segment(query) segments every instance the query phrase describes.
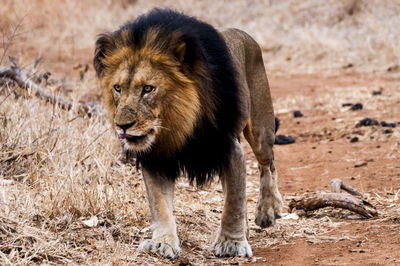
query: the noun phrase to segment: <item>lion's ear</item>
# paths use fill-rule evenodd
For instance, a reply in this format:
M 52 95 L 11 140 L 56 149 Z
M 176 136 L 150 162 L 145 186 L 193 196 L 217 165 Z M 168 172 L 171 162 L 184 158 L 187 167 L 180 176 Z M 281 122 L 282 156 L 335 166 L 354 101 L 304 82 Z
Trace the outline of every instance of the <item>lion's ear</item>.
M 184 59 L 185 59 L 186 49 L 186 43 L 183 41 L 175 48 L 174 53 L 174 54 L 179 61 L 179 62 L 183 63 Z
M 100 34 L 96 42 L 95 54 L 93 62 L 94 66 L 95 69 L 98 77 L 101 77 L 104 71 L 105 66 L 104 66 L 103 62 L 102 62 L 104 58 L 112 52 L 116 47 L 115 41 L 112 35 L 113 34 Z

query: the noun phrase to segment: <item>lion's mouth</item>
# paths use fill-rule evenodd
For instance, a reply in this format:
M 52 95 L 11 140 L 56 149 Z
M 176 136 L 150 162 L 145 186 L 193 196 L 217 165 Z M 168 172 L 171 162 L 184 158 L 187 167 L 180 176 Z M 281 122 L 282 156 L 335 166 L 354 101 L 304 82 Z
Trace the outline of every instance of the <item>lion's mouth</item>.
M 147 138 L 147 135 L 131 135 L 126 133 L 122 133 L 118 135 L 119 139 L 125 139 L 129 142 L 134 144 L 139 143 Z
M 141 134 L 143 135 L 135 134 L 135 135 L 127 133 L 119 133 L 118 135 L 119 139 L 123 141 L 125 148 L 134 151 L 134 150 L 139 151 L 145 150 L 149 148 L 153 142 L 155 137 L 155 129 L 151 129 L 147 132 Z

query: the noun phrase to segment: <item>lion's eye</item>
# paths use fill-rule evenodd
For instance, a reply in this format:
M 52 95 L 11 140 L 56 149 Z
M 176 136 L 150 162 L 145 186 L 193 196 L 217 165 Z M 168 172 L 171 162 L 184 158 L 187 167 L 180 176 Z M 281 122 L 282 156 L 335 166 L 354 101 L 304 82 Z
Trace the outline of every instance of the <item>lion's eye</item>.
M 116 84 L 114 84 L 113 87 L 116 92 L 120 93 L 121 91 L 121 89 L 120 85 Z
M 143 93 L 149 93 L 155 90 L 155 87 L 150 85 L 144 85 L 143 88 Z

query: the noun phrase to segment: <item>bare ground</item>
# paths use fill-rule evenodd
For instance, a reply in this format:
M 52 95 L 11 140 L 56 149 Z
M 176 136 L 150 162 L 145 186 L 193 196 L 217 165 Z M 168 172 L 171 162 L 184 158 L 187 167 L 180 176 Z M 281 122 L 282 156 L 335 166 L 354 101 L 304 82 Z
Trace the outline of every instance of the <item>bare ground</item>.
M 392 74 L 356 74 L 343 70 L 342 74 L 328 75 L 302 74 L 286 76 L 277 71 L 269 73 L 276 114 L 282 121 L 278 134 L 291 135 L 297 140 L 294 144 L 274 147 L 281 191 L 285 201 L 284 215 L 273 228 L 263 229 L 256 227 L 253 221 L 258 193 L 258 173 L 256 161 L 247 143 L 243 140 L 248 171 L 248 206 L 250 222 L 250 243 L 254 251 L 254 258 L 215 258 L 211 246 L 222 209 L 222 191 L 219 184 L 200 190 L 189 186 L 185 180 L 177 182 L 176 210 L 177 224 L 183 252 L 179 260 L 170 262 L 148 254 L 136 254 L 135 249 L 141 240 L 150 236 L 150 222 L 142 179 L 131 166 L 122 164 L 116 147 L 105 143 L 114 138 L 104 123 L 95 122 L 88 123 L 72 114 L 42 104 L 36 99 L 2 97 L 3 123 L 11 115 L 8 111 L 16 100 L 24 109 L 7 122 L 19 124 L 17 117 L 24 120 L 24 112 L 38 104 L 43 108 L 53 109 L 53 122 L 41 126 L 43 131 L 54 130 L 54 136 L 50 138 L 44 134 L 35 140 L 31 140 L 17 158 L 6 157 L 9 142 L 22 134 L 20 125 L 14 138 L 12 129 L 3 135 L 2 180 L 2 200 L 0 248 L 3 262 L 18 263 L 42 262 L 95 263 L 151 263 L 233 264 L 240 263 L 281 265 L 306 264 L 400 264 L 399 242 L 400 216 L 399 198 L 400 190 L 400 167 L 399 163 L 400 127 L 392 128 L 378 126 L 356 127 L 356 123 L 366 117 L 389 122 L 399 122 L 400 90 L 396 76 Z M 291 199 L 310 191 L 327 191 L 332 178 L 339 178 L 363 192 L 368 200 L 376 206 L 379 213 L 377 218 L 365 220 L 347 211 L 329 208 L 310 213 L 303 217 L 287 214 L 287 206 Z M 63 162 L 67 146 L 78 150 L 78 155 L 92 163 Z M 52 169 L 53 160 L 59 160 L 59 164 L 76 172 L 71 176 L 63 170 Z M 341 105 L 348 102 L 364 104 L 362 110 L 352 111 Z M 41 137 L 44 141 L 32 160 L 29 151 Z M 25 117 L 28 129 L 32 124 L 35 116 L 31 114 Z M 58 123 L 67 123 L 72 131 L 68 133 L 57 131 L 66 129 Z M 305 117 L 293 118 L 294 109 L 300 110 Z M 94 226 L 89 225 L 93 216 L 100 220 Z M 99 127 L 92 135 L 85 127 Z M 372 91 L 382 90 L 382 95 L 373 96 Z M 52 162 L 44 165 L 42 157 Z M 359 139 L 355 142 L 349 141 L 355 137 Z M 76 135 L 85 130 L 84 136 Z M 6 130 L 11 126 L 3 124 Z M 35 168 L 35 163 L 43 166 Z
M 218 183 L 202 190 L 191 187 L 182 179 L 177 184 L 175 212 L 182 249 L 181 258 L 173 262 L 147 254 L 138 254 L 135 250 L 141 240 L 150 237 L 150 219 L 143 182 L 134 165 L 125 162 L 119 154 L 118 144 L 107 122 L 101 119 L 84 120 L 73 111 L 66 112 L 32 97 L 18 97 L 13 94 L 14 87 L 0 86 L 0 264 L 151 264 L 232 264 L 287 265 L 312 264 L 331 265 L 400 264 L 399 238 L 400 216 L 400 124 L 396 128 L 372 127 L 355 127 L 356 123 L 366 117 L 388 122 L 400 122 L 400 76 L 398 62 L 398 18 L 395 14 L 400 7 L 396 1 L 330 1 L 329 5 L 309 0 L 300 5 L 297 1 L 255 1 L 249 9 L 247 1 L 236 1 L 227 6 L 223 1 L 109 1 L 105 3 L 98 1 L 6 1 L 0 10 L 5 19 L 0 22 L 5 41 L 13 28 L 29 9 L 21 31 L 6 54 L 14 56 L 27 72 L 36 58 L 42 57 L 43 66 L 32 70 L 38 73 L 50 70 L 53 74 L 46 88 L 67 98 L 82 102 L 100 100 L 93 69 L 89 70 L 83 81 L 77 80 L 80 72 L 71 68 L 79 63 L 91 64 L 95 34 L 114 29 L 123 22 L 155 6 L 167 5 L 187 12 L 220 27 L 239 27 L 251 33 L 261 45 L 270 81 L 276 115 L 282 120 L 278 134 L 295 136 L 296 144 L 274 147 L 281 191 L 285 201 L 284 215 L 273 228 L 260 229 L 253 224 L 258 193 L 258 175 L 256 162 L 250 149 L 244 140 L 248 173 L 248 208 L 250 223 L 250 240 L 254 253 L 254 258 L 215 258 L 211 246 L 222 210 L 222 191 Z M 332 178 L 339 178 L 363 192 L 368 200 L 376 206 L 380 216 L 366 220 L 347 211 L 327 208 L 300 217 L 286 213 L 291 199 L 309 191 L 327 191 Z M 363 103 L 363 110 L 352 111 L 342 103 Z M 298 108 L 305 116 L 295 119 L 292 112 Z M 372 91 L 382 91 L 381 95 L 372 96 Z M 10 63 L 6 55 L 2 66 Z
M 340 178 L 347 183 L 361 190 L 376 206 L 379 212 L 379 217 L 365 221 L 348 212 L 330 209 L 319 211 L 299 220 L 280 220 L 278 226 L 259 233 L 253 230 L 253 234 L 249 241 L 253 243 L 255 258 L 260 257 L 260 264 L 266 263 L 274 265 L 313 264 L 331 265 L 344 264 L 360 265 L 371 264 L 400 264 L 400 253 L 397 247 L 400 242 L 400 211 L 399 207 L 400 175 L 399 153 L 400 136 L 398 127 L 386 135 L 384 127 L 355 127 L 356 123 L 363 118 L 368 117 L 380 120 L 400 122 L 399 95 L 398 79 L 385 75 L 363 75 L 343 72 L 343 76 L 324 77 L 320 75 L 295 75 L 289 78 L 271 75 L 270 81 L 278 115 L 282 122 L 281 134 L 288 134 L 296 138 L 296 143 L 285 146 L 275 146 L 276 161 L 280 178 L 280 190 L 285 196 L 286 207 L 290 198 L 309 191 L 329 190 L 330 180 L 334 178 Z M 294 103 L 288 110 L 300 109 L 304 117 L 294 118 L 292 112 L 286 112 L 284 102 L 289 99 Z M 364 103 L 364 110 L 350 111 L 348 107 L 341 107 L 344 102 Z M 266 232 L 270 232 L 279 236 L 272 237 L 274 243 L 270 246 L 271 239 Z M 383 90 L 382 95 L 372 96 L 372 91 Z M 350 143 L 352 137 L 359 137 L 359 142 Z M 249 178 L 252 183 L 257 181 L 257 177 L 253 175 Z M 298 223 L 308 223 L 302 228 L 298 228 Z M 319 231 L 322 224 L 326 225 L 323 231 Z M 248 158 L 254 159 L 249 151 Z

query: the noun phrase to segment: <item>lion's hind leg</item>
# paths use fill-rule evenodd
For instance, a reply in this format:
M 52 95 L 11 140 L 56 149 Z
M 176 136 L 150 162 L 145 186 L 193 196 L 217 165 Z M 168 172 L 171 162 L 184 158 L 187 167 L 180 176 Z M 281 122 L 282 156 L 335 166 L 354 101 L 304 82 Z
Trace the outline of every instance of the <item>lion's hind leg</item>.
M 278 189 L 277 178 L 277 174 L 274 162 L 272 146 L 273 147 L 274 136 L 273 127 L 259 127 L 255 128 L 253 124 L 249 122 L 244 131 L 244 135 L 252 148 L 258 161 L 260 174 L 260 191 L 257 208 L 255 223 L 261 227 L 274 226 L 276 219 L 280 218 L 280 214 L 282 210 L 282 198 Z
M 256 220 L 256 224 L 262 227 L 272 226 L 280 215 L 282 208 L 282 199 L 278 189 L 277 178 L 277 173 L 275 167 L 273 153 L 273 146 L 275 138 L 275 121 L 271 96 L 268 81 L 263 62 L 261 50 L 257 43 L 249 37 L 243 37 L 246 41 L 246 58 L 247 62 L 246 69 L 246 82 L 250 98 L 250 114 L 245 128 L 243 132 L 246 139 L 250 145 L 258 161 L 260 173 L 260 192 L 257 209 Z
M 243 151 L 241 144 L 237 141 L 235 141 L 235 147 L 229 164 L 220 176 L 224 194 L 224 208 L 221 220 L 221 225 L 214 244 L 216 255 L 221 257 L 232 256 L 252 257 L 252 251 L 247 240 L 248 231 L 247 220 L 246 195 L 246 174 Z

